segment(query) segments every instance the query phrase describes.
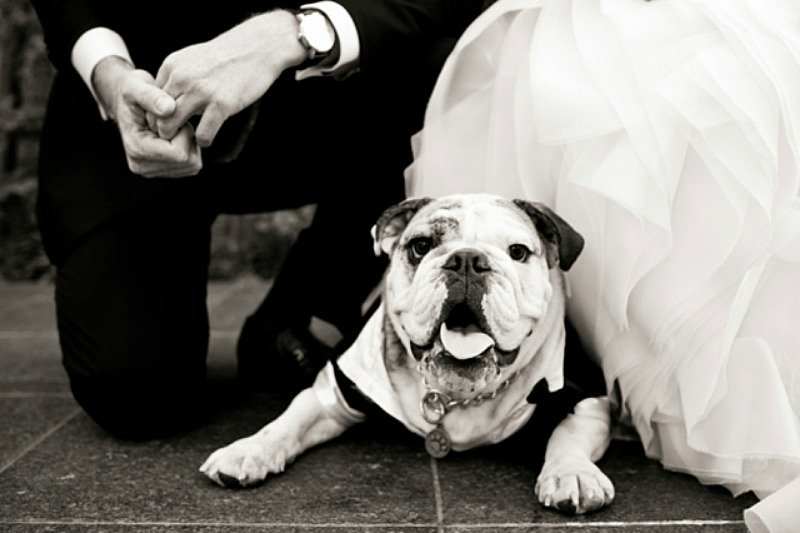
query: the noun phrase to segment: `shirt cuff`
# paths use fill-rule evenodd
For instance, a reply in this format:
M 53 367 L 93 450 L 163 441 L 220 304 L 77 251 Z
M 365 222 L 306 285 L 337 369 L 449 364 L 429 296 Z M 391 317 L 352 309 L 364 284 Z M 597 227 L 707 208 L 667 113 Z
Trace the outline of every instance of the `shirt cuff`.
M 319 10 L 327 16 L 331 23 L 337 36 L 340 50 L 339 59 L 334 65 L 322 66 L 315 66 L 296 72 L 296 79 L 300 80 L 317 76 L 332 76 L 338 78 L 343 78 L 357 71 L 360 54 L 360 45 L 358 31 L 352 18 L 345 8 L 333 1 L 324 0 L 300 6 L 304 9 L 312 9 Z
M 82 34 L 76 42 L 72 50 L 71 57 L 72 64 L 89 89 L 97 104 L 103 120 L 107 120 L 108 116 L 96 94 L 92 82 L 92 74 L 97 64 L 103 59 L 110 56 L 119 56 L 134 65 L 123 39 L 119 34 L 105 27 L 95 27 Z

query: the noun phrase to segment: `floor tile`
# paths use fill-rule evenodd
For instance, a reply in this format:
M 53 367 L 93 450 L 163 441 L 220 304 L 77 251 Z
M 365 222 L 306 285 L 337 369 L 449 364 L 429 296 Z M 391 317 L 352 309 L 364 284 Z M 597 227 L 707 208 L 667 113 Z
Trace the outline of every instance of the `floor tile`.
M 395 434 L 365 425 L 332 442 L 310 451 L 282 474 L 253 490 L 232 490 L 216 487 L 196 472 L 199 466 L 213 449 L 256 430 L 288 404 L 289 397 L 222 394 L 216 403 L 217 414 L 207 426 L 178 438 L 142 443 L 121 442 L 107 436 L 82 414 L 6 471 L 0 480 L 8 497 L 0 498 L 0 522 L 21 519 L 58 520 L 235 522 L 326 524 L 435 524 L 435 507 L 429 461 L 417 439 L 411 439 L 405 431 Z
M 53 287 L 44 285 L 13 284 L 0 288 L 0 330 L 27 331 L 36 331 L 55 330 L 56 326 L 55 309 Z
M 0 282 L 0 302 L 9 302 L 20 298 L 38 294 L 52 294 L 54 286 L 52 282 Z
M 57 338 L 46 336 L 42 338 L 0 338 L 0 381 L 4 382 L 47 383 L 67 383 L 67 378 L 61 363 L 61 353 Z
M 210 281 L 207 288 L 208 294 L 207 300 L 210 302 L 214 301 L 227 291 L 231 284 L 235 282 L 232 281 Z
M 0 381 L 0 397 L 42 397 L 46 396 L 55 397 L 71 397 L 69 384 L 65 382 L 50 382 Z
M 214 300 L 209 303 L 211 330 L 239 331 L 245 318 L 258 307 L 272 284 L 256 276 L 249 275 L 240 278 L 230 285 L 229 289 Z
M 215 336 L 213 333 L 210 341 L 207 362 L 207 372 L 209 380 L 216 381 L 228 381 L 234 379 L 237 374 L 237 368 L 235 348 L 237 339 L 235 335 Z
M 0 468 L 4 467 L 21 452 L 49 430 L 55 426 L 76 409 L 76 404 L 70 397 L 0 397 Z
M 555 511 L 542 508 L 535 499 L 533 488 L 540 465 L 526 459 L 522 446 L 509 445 L 498 449 L 486 448 L 449 456 L 437 463 L 446 523 L 547 523 L 579 522 L 690 520 L 741 520 L 743 510 L 757 501 L 750 495 L 734 499 L 724 488 L 703 486 L 690 476 L 664 471 L 657 462 L 646 459 L 638 443 L 615 441 L 599 464 L 615 485 L 616 493 L 615 503 L 604 510 L 579 517 L 566 517 Z

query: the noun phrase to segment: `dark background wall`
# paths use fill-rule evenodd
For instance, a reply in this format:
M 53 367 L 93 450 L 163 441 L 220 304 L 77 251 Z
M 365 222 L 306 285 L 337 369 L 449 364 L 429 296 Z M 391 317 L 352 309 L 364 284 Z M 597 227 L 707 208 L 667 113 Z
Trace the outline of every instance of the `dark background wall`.
M 41 249 L 33 210 L 36 192 L 36 165 L 39 133 L 53 70 L 47 59 L 39 25 L 32 8 L 26 0 L 0 0 L 0 278 L 8 280 L 41 279 L 52 275 L 51 268 Z M 213 234 L 211 276 L 215 278 L 228 278 L 250 269 L 265 277 L 271 277 L 297 233 L 308 221 L 312 211 L 311 207 L 299 210 L 248 216 L 221 216 L 215 224 Z

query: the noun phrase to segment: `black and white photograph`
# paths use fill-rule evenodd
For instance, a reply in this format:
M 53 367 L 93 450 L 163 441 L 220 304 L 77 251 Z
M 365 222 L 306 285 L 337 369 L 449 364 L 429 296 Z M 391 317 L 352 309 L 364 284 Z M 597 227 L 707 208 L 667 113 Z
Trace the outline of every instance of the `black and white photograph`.
M 281 532 L 800 532 L 800 0 L 230 0 L 221 3 L 180 0 L 0 0 L 0 530 L 13 532 L 258 531 Z

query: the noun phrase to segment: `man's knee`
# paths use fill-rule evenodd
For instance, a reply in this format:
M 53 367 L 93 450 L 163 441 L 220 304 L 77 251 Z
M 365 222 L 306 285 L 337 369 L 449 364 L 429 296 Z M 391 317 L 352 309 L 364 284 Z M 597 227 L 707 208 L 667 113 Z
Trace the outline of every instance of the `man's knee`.
M 174 434 L 189 428 L 198 423 L 205 413 L 204 379 L 198 376 L 190 378 L 186 376 L 172 380 L 160 378 L 148 378 L 144 376 L 94 375 L 90 377 L 77 375 L 68 372 L 73 395 L 77 402 L 98 425 L 113 435 L 122 438 L 139 440 L 163 437 Z
M 186 325 L 175 326 L 175 331 L 167 331 L 146 318 L 139 321 L 135 330 L 130 326 L 130 319 L 120 328 L 109 319 L 99 324 L 96 319 L 100 313 L 92 309 L 69 313 L 60 305 L 58 309 L 59 333 L 63 363 L 69 377 L 74 397 L 92 419 L 109 432 L 120 437 L 138 439 L 154 438 L 174 433 L 198 418 L 205 379 L 205 363 L 208 339 L 207 326 L 202 322 L 192 328 Z M 144 308 L 140 314 L 147 315 L 148 311 Z

